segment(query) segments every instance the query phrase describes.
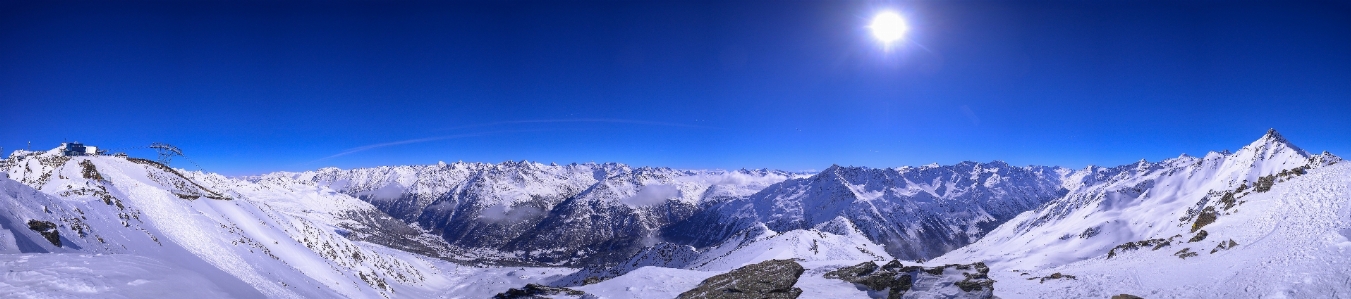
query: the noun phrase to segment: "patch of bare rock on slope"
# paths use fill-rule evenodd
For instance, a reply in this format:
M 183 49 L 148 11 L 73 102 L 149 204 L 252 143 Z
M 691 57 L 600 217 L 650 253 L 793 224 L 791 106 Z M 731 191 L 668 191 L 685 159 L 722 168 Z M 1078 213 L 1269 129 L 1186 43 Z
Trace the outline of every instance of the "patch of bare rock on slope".
M 700 283 L 698 287 L 680 294 L 677 298 L 686 299 L 723 298 L 731 299 L 738 298 L 796 298 L 803 293 L 801 289 L 793 286 L 805 270 L 800 264 L 792 260 L 769 260 L 762 262 L 742 267 L 729 272 L 711 277 Z
M 872 262 L 864 262 L 854 266 L 846 267 L 824 274 L 825 278 L 844 280 L 871 291 L 872 297 L 883 297 L 891 299 L 899 299 L 912 291 L 912 297 L 969 298 L 992 298 L 994 281 L 988 277 L 989 268 L 982 262 L 964 265 L 952 264 L 930 268 L 918 266 L 904 266 L 896 259 L 880 267 Z

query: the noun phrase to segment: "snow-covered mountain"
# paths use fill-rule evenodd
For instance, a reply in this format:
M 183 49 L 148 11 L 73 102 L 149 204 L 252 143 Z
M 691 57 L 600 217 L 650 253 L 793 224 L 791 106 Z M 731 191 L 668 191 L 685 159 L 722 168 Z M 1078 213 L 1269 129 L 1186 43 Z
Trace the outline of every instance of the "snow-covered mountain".
M 548 265 L 587 266 L 616 263 L 659 241 L 704 248 L 716 246 L 761 224 L 776 232 L 810 229 L 843 216 L 869 240 L 884 246 L 890 255 L 907 259 L 930 258 L 972 242 L 1002 222 L 1068 192 L 1070 170 L 1053 167 L 1014 167 L 1001 162 L 879 169 L 835 166 L 811 176 L 770 170 L 707 171 L 660 168 L 633 168 L 618 163 L 551 165 L 525 161 L 498 164 L 462 163 L 341 170 L 332 167 L 313 172 L 268 174 L 261 178 L 283 177 L 312 182 L 366 200 L 387 213 L 440 235 L 453 246 L 493 251 L 516 261 Z
M 1239 150 L 1109 167 L 1014 167 L 1001 162 L 894 168 L 832 167 L 815 175 L 768 170 L 682 170 L 609 164 L 466 163 L 289 172 L 237 178 L 173 168 L 141 158 L 63 155 L 59 149 L 45 152 L 19 151 L 0 161 L 0 270 L 0 294 L 21 297 L 384 298 L 473 298 L 500 297 L 643 298 L 706 297 L 741 287 L 745 279 L 766 279 L 753 291 L 798 295 L 802 298 L 989 298 L 1082 298 L 1130 294 L 1146 297 L 1334 297 L 1351 291 L 1351 266 L 1351 164 L 1330 153 L 1310 154 L 1273 131 Z
M 1125 293 L 1150 297 L 1323 297 L 1347 293 L 1351 259 L 1344 251 L 1351 246 L 1351 214 L 1348 209 L 1351 168 L 1330 153 L 1312 154 L 1298 148 L 1273 130 L 1256 141 L 1232 153 L 1211 152 L 1203 157 L 1182 156 L 1155 163 L 1142 162 L 1113 168 L 1089 168 L 1096 182 L 1007 222 L 976 243 L 940 257 L 935 262 L 982 260 L 990 263 L 996 280 L 1024 284 L 1022 278 L 1043 276 L 1054 272 L 1077 276 L 1075 280 L 1059 280 L 1052 285 L 1016 285 L 1003 288 L 1006 297 L 1102 297 Z
M 701 211 L 689 219 L 666 230 L 664 237 L 701 247 L 724 241 L 740 231 L 762 224 L 775 231 L 810 229 L 843 218 L 859 229 L 869 240 L 886 246 L 888 253 L 901 259 L 920 259 L 931 258 L 974 241 L 1003 222 L 1066 193 L 1070 171 L 1054 167 L 1016 167 L 998 161 L 990 163 L 963 162 L 957 165 L 890 168 L 884 169 L 833 166 L 811 177 L 788 180 L 750 196 L 723 201 Z
M 763 225 L 744 230 L 711 247 L 697 249 L 660 240 L 659 231 L 707 206 L 753 195 L 771 185 L 808 176 L 770 170 L 690 171 L 661 168 L 632 168 L 617 164 L 544 165 L 525 161 L 492 165 L 463 163 L 340 171 L 335 169 L 237 178 L 173 168 L 145 159 L 101 156 L 64 156 L 59 148 L 45 152 L 18 151 L 0 162 L 0 171 L 0 265 L 14 273 L 0 280 L 0 290 L 23 297 L 188 295 L 211 298 L 323 298 L 426 297 L 481 298 L 530 282 L 564 285 L 582 273 L 565 268 L 475 267 L 471 265 L 529 262 L 589 262 L 587 249 L 605 254 L 615 262 L 590 264 L 614 274 L 597 277 L 605 284 L 639 280 L 629 272 L 651 273 L 650 267 L 607 265 L 651 256 L 660 248 L 681 248 L 689 255 L 647 264 L 684 272 L 691 281 L 773 259 L 798 259 L 809 263 L 809 269 L 891 259 L 882 246 L 870 242 L 853 223 L 842 217 L 810 229 L 775 231 Z M 688 291 L 678 284 L 669 293 Z M 623 291 L 611 294 L 648 294 Z M 836 289 L 848 284 L 835 281 Z M 826 289 L 810 288 L 808 294 Z
M 580 266 L 618 262 L 657 242 L 657 231 L 694 213 L 702 203 L 749 195 L 770 185 L 799 175 L 787 172 L 766 170 L 709 171 L 660 168 L 634 168 L 616 163 L 551 165 L 525 161 L 499 163 L 441 163 L 436 165 L 384 167 L 346 170 L 331 168 L 301 173 L 273 173 L 256 179 L 285 178 L 311 182 L 363 199 L 391 215 L 440 235 L 452 246 L 490 251 L 508 261 L 532 264 Z
M 257 183 L 228 179 L 218 175 L 187 172 L 142 159 L 98 156 L 66 157 L 55 150 L 47 152 L 17 152 L 0 164 L 0 252 L 22 255 L 0 255 L 0 263 L 10 274 L 0 286 L 0 293 L 18 297 L 117 296 L 191 294 L 196 297 L 277 298 L 379 297 L 431 295 L 446 279 L 438 274 L 446 264 L 442 261 L 361 241 L 356 232 L 382 230 L 382 226 L 397 222 L 374 222 L 369 219 L 384 214 L 365 202 L 325 189 L 264 181 Z M 402 244 L 435 244 L 436 238 L 414 239 L 407 234 L 387 233 L 381 235 Z M 53 267 L 51 263 L 65 263 L 84 261 L 67 267 Z M 402 224 L 402 231 L 416 230 Z

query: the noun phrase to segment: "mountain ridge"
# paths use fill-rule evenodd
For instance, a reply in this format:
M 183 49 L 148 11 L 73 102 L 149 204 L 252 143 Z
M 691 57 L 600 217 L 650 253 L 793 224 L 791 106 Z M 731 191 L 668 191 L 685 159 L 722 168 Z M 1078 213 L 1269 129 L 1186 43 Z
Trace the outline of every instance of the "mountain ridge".
M 623 297 L 675 296 L 713 275 L 771 260 L 794 260 L 805 268 L 798 285 L 806 296 L 869 296 L 850 283 L 821 276 L 836 269 L 886 262 L 940 272 L 944 265 L 989 264 L 996 290 L 968 292 L 956 275 L 926 289 L 958 296 L 1098 297 L 1117 294 L 1201 294 L 1165 280 L 1126 286 L 1112 268 L 1139 274 L 1177 261 L 1283 294 L 1319 294 L 1350 274 L 1314 264 L 1351 265 L 1351 259 L 1338 259 L 1337 251 L 1350 247 L 1351 166 L 1330 153 L 1310 154 L 1273 130 L 1238 150 L 1105 167 L 1013 166 L 1001 161 L 879 168 L 834 165 L 813 175 L 770 170 L 683 170 L 660 167 L 631 167 L 620 163 L 546 164 L 536 162 L 464 163 L 285 172 L 238 178 L 173 168 L 145 159 L 99 156 L 62 156 L 59 151 L 19 152 L 0 162 L 0 254 L 0 265 L 28 265 L 32 254 L 55 254 L 32 259 L 36 264 L 75 259 L 102 270 L 74 272 L 51 268 L 5 278 L 1 291 L 41 295 L 65 292 L 22 277 L 58 277 L 62 283 L 89 279 L 81 273 L 101 273 L 129 281 L 151 270 L 183 274 L 176 289 L 163 276 L 152 281 L 171 294 L 201 289 L 204 297 L 485 297 L 530 283 Z M 1298 278 L 1302 270 L 1328 278 L 1307 278 L 1303 285 L 1245 275 L 1252 270 Z M 1207 284 L 1206 291 L 1233 296 L 1233 291 L 1210 287 L 1215 281 L 1185 278 L 1189 270 L 1168 270 L 1161 277 Z M 120 283 L 97 286 L 115 294 L 137 294 Z M 1053 292 L 1072 285 L 1074 292 Z

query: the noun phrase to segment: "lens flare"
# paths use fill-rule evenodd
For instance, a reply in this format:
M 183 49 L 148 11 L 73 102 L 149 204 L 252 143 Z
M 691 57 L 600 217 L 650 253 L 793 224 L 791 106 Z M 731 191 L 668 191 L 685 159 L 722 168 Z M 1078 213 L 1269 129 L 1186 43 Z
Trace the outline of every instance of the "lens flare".
M 889 44 L 903 38 L 908 29 L 904 19 L 899 14 L 892 12 L 882 12 L 875 16 L 869 27 L 871 29 L 873 36 L 883 43 Z

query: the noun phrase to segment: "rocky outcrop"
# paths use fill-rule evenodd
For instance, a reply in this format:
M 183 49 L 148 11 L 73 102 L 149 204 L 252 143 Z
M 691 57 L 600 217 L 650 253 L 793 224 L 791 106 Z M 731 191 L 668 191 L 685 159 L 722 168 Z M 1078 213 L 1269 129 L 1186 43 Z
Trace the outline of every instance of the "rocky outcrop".
M 514 288 L 502 293 L 495 295 L 493 299 L 528 299 L 561 298 L 586 298 L 587 293 L 567 288 L 545 286 L 536 284 L 528 284 L 522 288 Z
M 803 291 L 793 286 L 805 270 L 800 264 L 792 260 L 769 260 L 760 263 L 749 265 L 718 275 L 709 278 L 700 283 L 698 287 L 680 294 L 677 298 L 683 299 L 710 298 L 797 298 Z
M 35 220 L 29 220 L 27 223 L 30 229 L 40 234 L 53 245 L 58 247 L 62 246 L 57 226 L 54 222 Z
M 987 276 L 989 269 L 983 262 L 965 265 L 952 264 L 931 268 L 926 268 L 919 266 L 904 266 L 896 259 L 880 267 L 871 261 L 825 273 L 824 278 L 844 280 L 872 291 L 884 294 L 887 299 L 901 299 L 907 292 L 957 294 L 957 298 L 992 298 L 994 281 Z

